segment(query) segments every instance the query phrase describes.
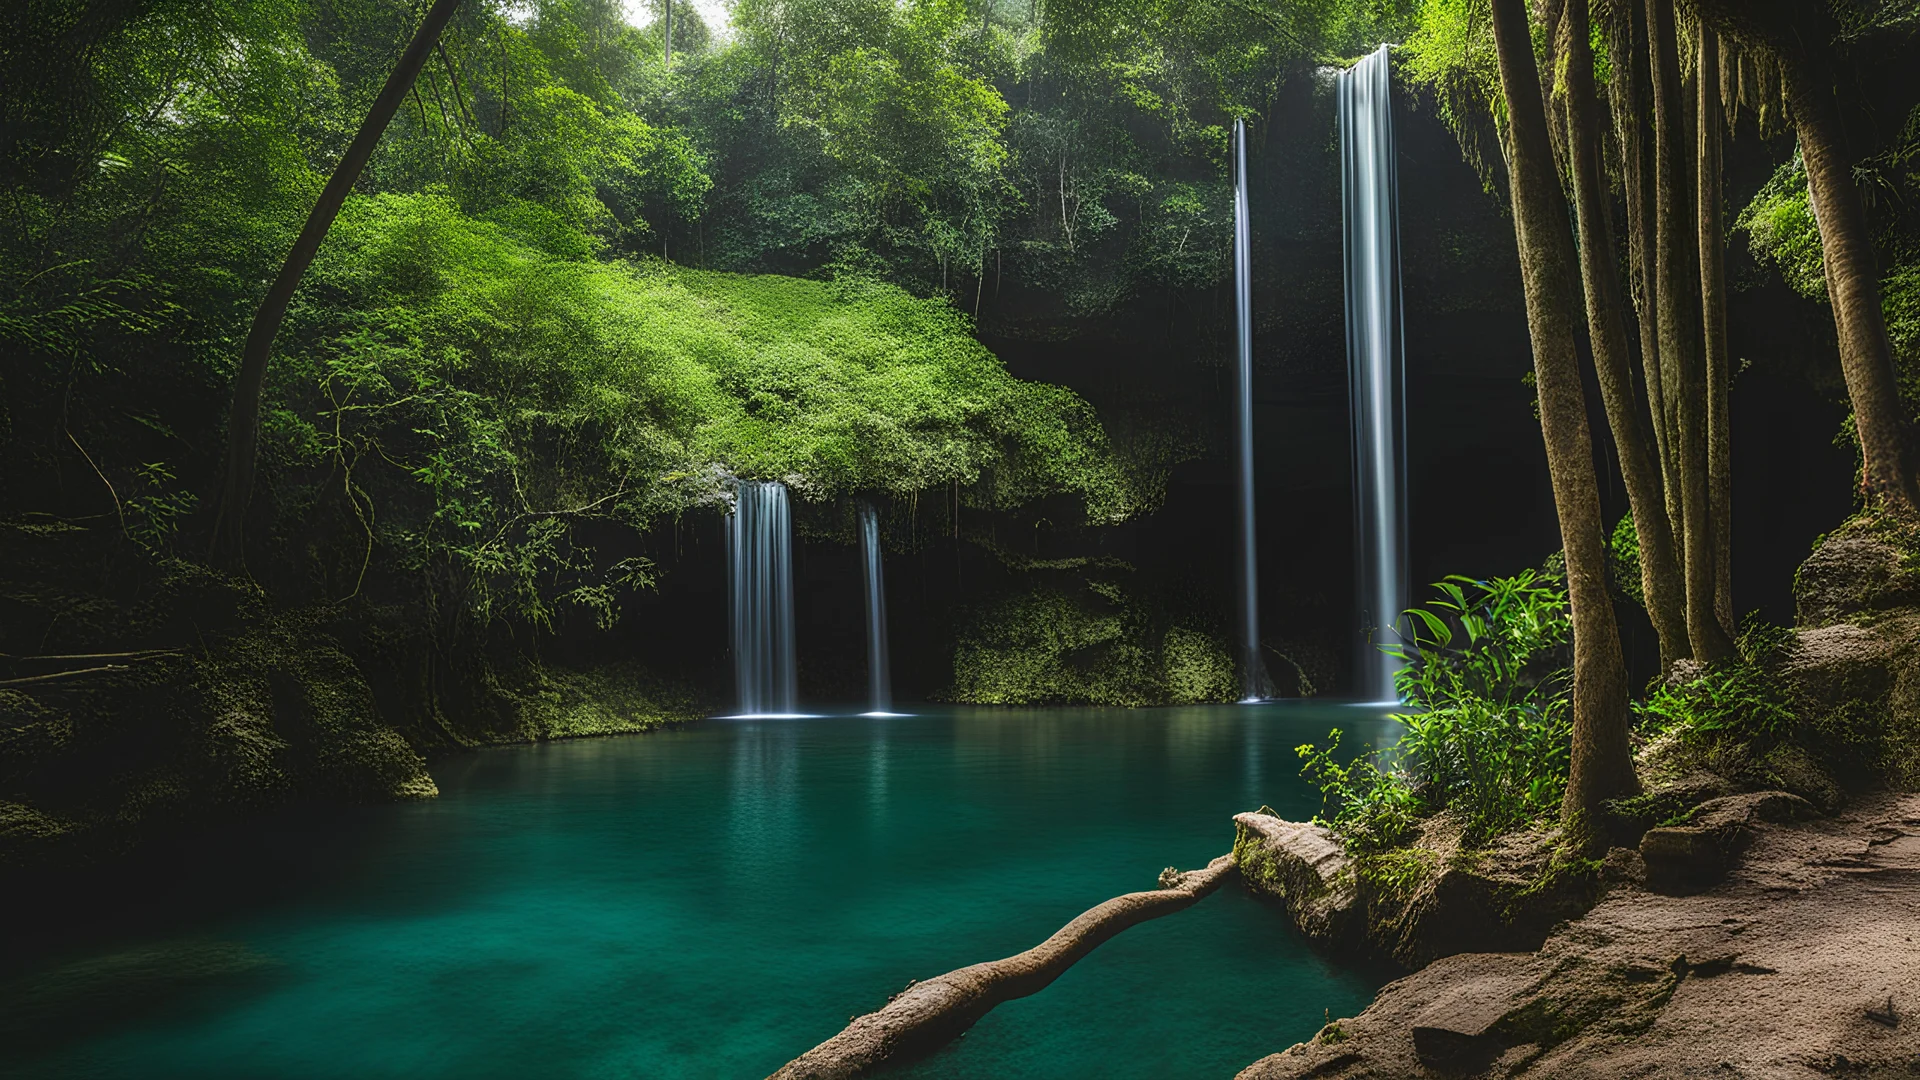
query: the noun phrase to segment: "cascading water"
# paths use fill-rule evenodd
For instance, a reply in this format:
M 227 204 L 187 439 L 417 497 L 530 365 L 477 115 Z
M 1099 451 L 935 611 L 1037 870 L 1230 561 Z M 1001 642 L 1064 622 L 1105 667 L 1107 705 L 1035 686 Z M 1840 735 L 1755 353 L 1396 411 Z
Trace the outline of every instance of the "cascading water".
M 1395 148 L 1391 111 L 1389 46 L 1384 45 L 1338 77 L 1338 114 L 1341 140 L 1346 312 L 1355 479 L 1356 578 L 1360 645 L 1356 662 L 1356 690 L 1375 701 L 1398 700 L 1394 679 L 1401 663 L 1379 649 L 1398 640 L 1393 631 L 1410 602 L 1407 549 L 1404 350 L 1402 334 Z
M 1252 363 L 1251 264 L 1245 122 L 1236 119 L 1233 132 L 1235 229 L 1234 238 L 1237 367 L 1236 426 L 1238 441 L 1237 482 L 1239 500 L 1236 537 L 1237 581 L 1240 596 L 1239 623 L 1239 663 L 1243 704 L 1273 697 L 1272 685 L 1260 651 L 1252 438 Z
M 741 481 L 737 486 L 734 511 L 728 522 L 730 625 L 740 715 L 790 715 L 796 713 L 796 693 L 791 532 L 788 491 L 782 483 Z
M 869 715 L 889 715 L 892 710 L 883 559 L 880 542 L 878 513 L 874 505 L 862 503 L 858 511 L 864 569 L 868 647 L 867 651 L 869 682 Z

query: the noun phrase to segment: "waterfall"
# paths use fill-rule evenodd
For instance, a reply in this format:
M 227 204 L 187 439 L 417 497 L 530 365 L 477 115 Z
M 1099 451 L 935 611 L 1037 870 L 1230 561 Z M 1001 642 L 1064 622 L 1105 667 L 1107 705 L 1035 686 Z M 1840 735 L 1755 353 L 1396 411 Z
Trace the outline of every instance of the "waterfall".
M 1356 691 L 1374 701 L 1398 700 L 1394 677 L 1401 664 L 1378 648 L 1397 640 L 1392 631 L 1410 603 L 1407 539 L 1404 352 L 1402 335 L 1396 164 L 1391 111 L 1389 47 L 1384 45 L 1338 77 L 1338 110 L 1341 144 L 1346 310 L 1355 487 L 1357 620 L 1360 642 L 1356 663 Z
M 1236 535 L 1236 584 L 1239 590 L 1239 665 L 1243 703 L 1267 699 L 1274 695 L 1260 650 L 1258 603 L 1258 585 L 1252 437 L 1252 299 L 1250 233 L 1244 121 L 1236 119 L 1233 131 L 1234 177 L 1234 254 L 1237 366 L 1236 407 L 1238 512 Z
M 880 543 L 879 520 L 876 508 L 872 504 L 862 503 L 859 509 L 859 522 L 864 570 L 866 610 L 868 676 L 869 688 L 868 709 L 869 715 L 888 715 L 892 709 L 883 558 Z
M 788 715 L 796 713 L 796 694 L 791 531 L 787 488 L 779 482 L 739 482 L 734 511 L 728 522 L 730 625 L 740 715 Z

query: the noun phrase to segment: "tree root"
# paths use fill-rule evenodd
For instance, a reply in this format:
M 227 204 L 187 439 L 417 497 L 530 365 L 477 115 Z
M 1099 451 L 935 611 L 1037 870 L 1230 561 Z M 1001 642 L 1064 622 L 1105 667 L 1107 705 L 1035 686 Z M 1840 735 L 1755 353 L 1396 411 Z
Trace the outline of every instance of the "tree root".
M 768 1080 L 852 1080 L 894 1058 L 924 1055 L 960 1035 L 999 1003 L 1037 993 L 1100 944 L 1129 927 L 1186 908 L 1215 889 L 1235 869 L 1231 854 L 1215 858 L 1205 869 L 1162 876 L 1163 888 L 1115 897 L 1081 914 L 1038 946 L 1010 957 L 963 968 L 910 986 L 877 1011 L 854 1019 L 844 1030 L 781 1068 Z

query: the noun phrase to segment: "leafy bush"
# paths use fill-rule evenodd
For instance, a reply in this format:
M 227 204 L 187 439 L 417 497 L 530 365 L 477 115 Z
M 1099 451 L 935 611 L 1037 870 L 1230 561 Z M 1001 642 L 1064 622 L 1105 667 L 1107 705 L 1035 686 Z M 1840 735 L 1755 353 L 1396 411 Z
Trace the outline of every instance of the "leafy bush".
M 1793 160 L 1779 167 L 1735 221 L 1734 227 L 1747 235 L 1749 248 L 1758 262 L 1773 264 L 1796 292 L 1810 299 L 1825 300 L 1826 290 L 1821 242 L 1810 201 L 1804 164 L 1797 153 Z
M 1356 854 L 1372 854 L 1399 846 L 1409 837 L 1417 820 L 1427 810 L 1411 778 L 1395 763 L 1383 764 L 1382 754 L 1363 754 L 1344 764 L 1340 757 L 1341 731 L 1332 729 L 1325 749 L 1309 743 L 1296 749 L 1305 762 L 1301 774 L 1321 790 L 1325 807 L 1332 807 L 1331 817 L 1317 816 L 1315 820 L 1338 831 L 1348 850 Z
M 512 226 L 473 218 L 443 195 L 362 196 L 349 200 L 294 307 L 273 370 L 265 429 L 284 535 L 304 538 L 317 516 L 341 534 L 322 590 L 335 597 L 357 592 L 369 571 L 446 574 L 455 609 L 485 618 L 507 612 L 540 626 L 573 607 L 604 623 L 613 615 L 610 571 L 573 537 L 575 525 L 598 520 L 638 528 L 664 515 L 725 500 L 728 477 L 785 480 L 802 500 L 821 500 L 863 491 L 913 492 L 956 484 L 976 503 L 1006 508 L 1055 492 L 1081 495 L 1090 519 L 1121 520 L 1138 504 L 1090 406 L 1067 389 L 1013 379 L 950 306 L 877 283 L 845 284 L 689 270 L 662 263 L 570 259 L 518 237 Z M 625 566 L 617 575 L 628 583 L 645 580 L 646 566 Z
M 1565 592 L 1557 579 L 1528 570 L 1516 576 L 1482 581 L 1453 575 L 1436 585 L 1440 596 L 1428 607 L 1409 610 L 1412 634 L 1404 644 L 1384 650 L 1408 663 L 1396 680 L 1403 697 L 1420 710 L 1396 716 L 1407 728 L 1394 747 L 1339 764 L 1337 730 L 1325 750 L 1310 744 L 1297 749 L 1306 763 L 1303 774 L 1320 789 L 1332 816 L 1323 819 L 1358 853 L 1376 852 L 1402 842 L 1420 815 L 1448 809 L 1462 820 L 1468 843 L 1478 843 L 1552 812 L 1563 795 L 1570 763 L 1570 675 L 1563 658 L 1571 632 Z
M 1800 721 L 1786 690 L 1769 669 L 1767 662 L 1791 632 L 1752 621 L 1741 634 L 1738 655 L 1723 662 L 1702 668 L 1690 680 L 1661 682 L 1636 709 L 1642 729 L 1650 733 L 1672 733 L 1697 743 L 1740 742 L 1762 752 L 1793 736 Z

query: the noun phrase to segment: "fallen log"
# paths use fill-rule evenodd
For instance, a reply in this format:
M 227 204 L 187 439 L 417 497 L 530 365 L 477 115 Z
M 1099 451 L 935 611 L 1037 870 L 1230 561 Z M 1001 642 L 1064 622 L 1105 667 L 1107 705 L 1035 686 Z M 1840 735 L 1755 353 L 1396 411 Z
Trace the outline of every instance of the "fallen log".
M 877 1011 L 855 1018 L 844 1030 L 781 1068 L 768 1080 L 853 1080 L 895 1058 L 910 1058 L 926 1054 L 963 1033 L 997 1004 L 1039 992 L 1092 949 L 1131 926 L 1186 908 L 1214 890 L 1235 869 L 1231 854 L 1215 858 L 1204 870 L 1162 873 L 1160 889 L 1126 894 L 1107 901 L 1081 914 L 1038 946 L 1010 957 L 966 967 L 910 986 Z

